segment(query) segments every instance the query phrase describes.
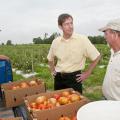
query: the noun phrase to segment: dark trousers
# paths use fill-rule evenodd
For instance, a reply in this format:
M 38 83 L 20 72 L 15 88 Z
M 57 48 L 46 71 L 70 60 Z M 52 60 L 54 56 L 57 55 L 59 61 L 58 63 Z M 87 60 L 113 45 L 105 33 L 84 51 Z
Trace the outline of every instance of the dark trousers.
M 81 73 L 81 71 L 75 71 L 77 72 L 67 73 L 62 73 L 58 72 L 55 77 L 54 80 L 54 89 L 57 90 L 68 88 L 72 88 L 77 91 L 81 93 L 82 95 L 82 84 L 80 81 L 79 84 L 76 80 L 77 76 L 76 78 L 76 75 Z

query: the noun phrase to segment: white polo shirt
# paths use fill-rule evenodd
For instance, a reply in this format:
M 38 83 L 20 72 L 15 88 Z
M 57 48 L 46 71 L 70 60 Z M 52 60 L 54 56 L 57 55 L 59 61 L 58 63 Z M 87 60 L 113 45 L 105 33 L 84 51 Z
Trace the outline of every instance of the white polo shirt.
M 102 90 L 105 97 L 109 100 L 120 100 L 120 51 L 117 52 L 112 55 L 108 65 L 106 73 L 103 84 Z

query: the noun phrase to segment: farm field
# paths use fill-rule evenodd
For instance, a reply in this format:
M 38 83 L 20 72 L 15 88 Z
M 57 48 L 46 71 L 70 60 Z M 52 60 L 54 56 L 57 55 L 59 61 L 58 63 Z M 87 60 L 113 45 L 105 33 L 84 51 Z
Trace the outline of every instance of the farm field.
M 13 68 L 16 70 L 20 70 L 24 73 L 28 73 L 35 72 L 37 73 L 36 77 L 42 78 L 46 83 L 47 85 L 47 89 L 52 90 L 53 90 L 53 79 L 51 75 L 48 67 L 47 62 L 46 56 L 47 56 L 50 45 L 46 44 L 41 44 L 39 45 L 17 45 L 5 46 L 7 45 L 0 46 L 0 54 L 8 55 L 6 56 L 10 57 L 10 59 L 12 64 L 12 68 Z M 83 84 L 83 95 L 87 96 L 90 100 L 98 100 L 102 99 L 102 94 L 101 87 L 104 77 L 110 54 L 109 46 L 101 44 L 96 45 L 96 46 L 102 55 L 101 61 L 99 63 L 91 75 Z M 21 76 L 22 75 L 17 75 L 14 71 L 13 73 L 13 77 L 14 81 L 22 79 L 26 79 Z M 86 66 L 89 64 L 89 61 L 87 61 Z

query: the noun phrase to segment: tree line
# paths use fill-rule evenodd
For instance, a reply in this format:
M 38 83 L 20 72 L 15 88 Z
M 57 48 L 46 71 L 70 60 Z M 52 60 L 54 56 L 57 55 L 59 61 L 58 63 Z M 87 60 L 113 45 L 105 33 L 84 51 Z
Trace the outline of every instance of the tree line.
M 54 39 L 60 35 L 59 33 L 54 33 L 49 37 L 47 37 L 47 33 L 45 33 L 45 35 L 43 39 L 41 37 L 35 38 L 33 38 L 33 43 L 36 44 L 51 44 Z M 88 37 L 93 44 L 106 44 L 105 38 L 104 37 L 99 35 L 100 36 L 88 36 Z
M 49 34 L 45 33 L 43 38 L 41 37 L 33 38 L 33 44 L 51 44 L 54 39 L 59 36 L 60 36 L 60 33 L 54 33 L 48 37 L 48 35 Z M 106 44 L 105 38 L 103 36 L 97 35 L 99 36 L 88 36 L 88 37 L 93 44 Z M 13 45 L 12 40 L 8 40 L 6 43 L 6 45 Z M 5 45 L 3 42 L 2 45 Z

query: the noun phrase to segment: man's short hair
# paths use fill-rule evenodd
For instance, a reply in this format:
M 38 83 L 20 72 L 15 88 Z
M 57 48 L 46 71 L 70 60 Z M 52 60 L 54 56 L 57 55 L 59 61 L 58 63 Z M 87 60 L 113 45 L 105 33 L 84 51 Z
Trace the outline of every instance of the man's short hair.
M 62 26 L 62 25 L 65 21 L 65 20 L 69 18 L 69 17 L 73 19 L 73 17 L 69 14 L 65 13 L 60 15 L 59 14 L 58 21 L 58 25 Z

